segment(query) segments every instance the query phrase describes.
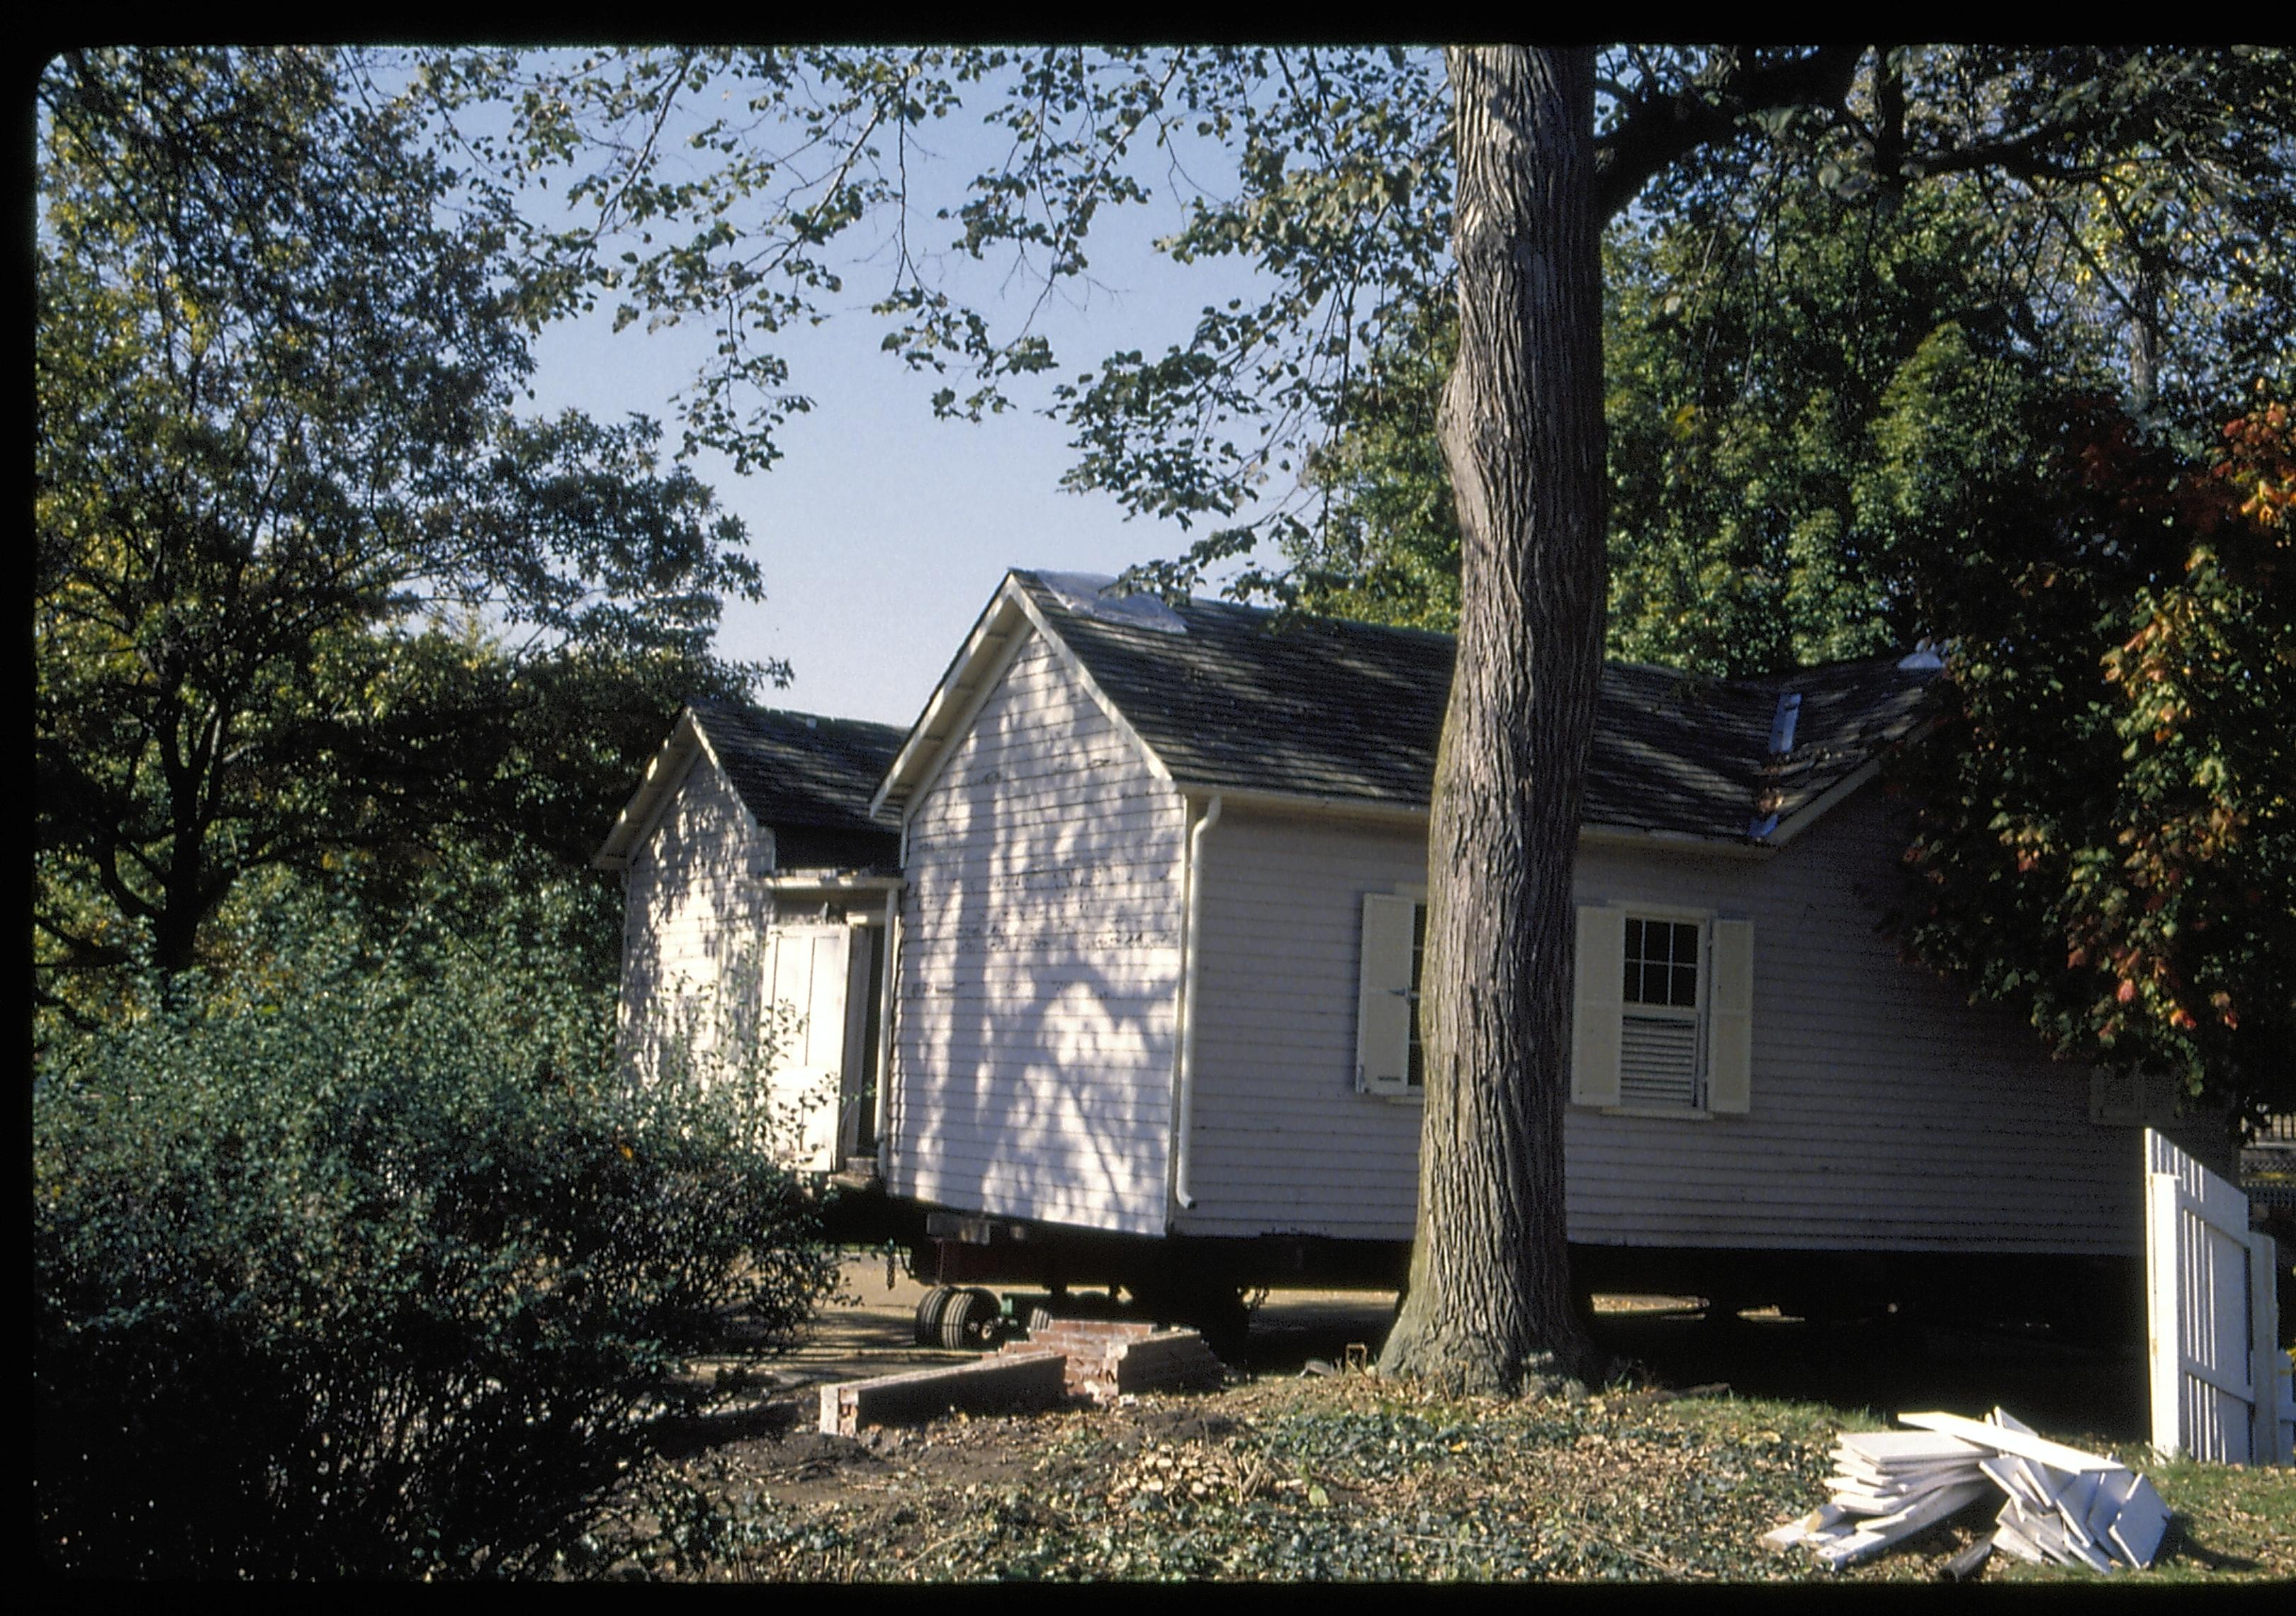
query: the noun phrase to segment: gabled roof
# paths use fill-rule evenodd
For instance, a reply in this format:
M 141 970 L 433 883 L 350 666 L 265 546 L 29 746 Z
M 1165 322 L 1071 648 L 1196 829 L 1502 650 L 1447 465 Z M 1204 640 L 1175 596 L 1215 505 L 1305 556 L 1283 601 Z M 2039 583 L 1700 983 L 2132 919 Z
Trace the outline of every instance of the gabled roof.
M 901 804 L 929 779 L 1025 619 L 1063 646 L 1101 703 L 1136 736 L 1155 767 L 1183 789 L 1259 794 L 1405 811 L 1425 810 L 1454 658 L 1450 636 L 1190 599 L 1157 612 L 1111 610 L 1076 577 L 1015 571 L 1009 575 L 878 792 L 879 804 Z M 1587 790 L 1586 827 L 1775 846 L 1869 773 L 1882 746 L 1911 732 L 1933 669 L 1881 658 L 1756 679 L 1720 680 L 1633 663 L 1606 665 Z M 1769 748 L 1785 696 L 1800 696 L 1790 751 L 1773 759 Z
M 879 830 L 889 828 L 872 818 L 868 806 L 876 787 L 899 750 L 906 732 L 895 726 L 712 701 L 697 701 L 690 708 L 719 764 L 754 817 L 762 824 Z
M 642 783 L 593 862 L 602 868 L 621 868 L 695 756 L 712 757 L 756 824 L 778 830 L 788 827 L 891 837 L 893 831 L 869 813 L 873 792 L 901 747 L 906 732 L 898 726 L 711 701 L 697 701 L 687 707 L 652 763 Z

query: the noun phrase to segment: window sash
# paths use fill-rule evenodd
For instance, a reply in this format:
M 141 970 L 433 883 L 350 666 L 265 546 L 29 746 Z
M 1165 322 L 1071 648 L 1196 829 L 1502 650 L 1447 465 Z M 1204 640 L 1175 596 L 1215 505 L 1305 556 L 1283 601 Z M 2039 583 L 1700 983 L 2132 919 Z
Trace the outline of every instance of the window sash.
M 1704 1103 L 1708 1078 L 1706 1027 L 1709 927 L 1705 922 L 1628 912 L 1624 927 L 1619 1091 L 1620 1104 L 1696 1112 Z

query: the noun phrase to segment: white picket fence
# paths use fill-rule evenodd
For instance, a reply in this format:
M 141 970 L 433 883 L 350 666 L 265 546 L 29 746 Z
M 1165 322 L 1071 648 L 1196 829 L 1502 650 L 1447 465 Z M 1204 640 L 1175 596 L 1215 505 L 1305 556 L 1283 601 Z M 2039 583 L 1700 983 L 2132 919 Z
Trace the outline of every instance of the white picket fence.
M 2234 1185 L 2208 1169 L 2159 1132 L 2144 1131 L 2147 1299 L 2152 1442 L 2156 1451 L 2221 1463 L 2286 1464 L 2296 1461 L 2296 1397 L 2288 1355 L 2279 1348 L 2274 1241 L 2249 1228 L 2248 1200 Z

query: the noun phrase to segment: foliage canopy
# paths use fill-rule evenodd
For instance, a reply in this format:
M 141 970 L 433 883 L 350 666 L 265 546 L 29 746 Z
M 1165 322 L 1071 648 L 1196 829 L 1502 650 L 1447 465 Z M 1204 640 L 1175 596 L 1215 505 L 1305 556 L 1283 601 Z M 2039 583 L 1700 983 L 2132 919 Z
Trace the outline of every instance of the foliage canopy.
M 165 971 L 194 964 L 207 924 L 242 881 L 273 866 L 314 873 L 386 850 L 394 863 L 459 833 L 503 849 L 523 837 L 583 852 L 639 756 L 692 687 L 744 687 L 760 669 L 724 668 L 708 650 L 722 596 L 758 591 L 742 532 L 686 469 L 660 464 L 652 423 L 520 419 L 512 407 L 529 370 L 529 302 L 506 258 L 507 226 L 418 145 L 406 110 L 357 93 L 325 52 L 71 52 L 40 79 L 36 369 L 36 940 L 44 998 L 68 1004 L 78 975 L 104 980 L 143 948 Z
M 2265 403 L 2223 428 L 2220 452 L 2202 463 L 2144 439 L 2126 415 L 2092 400 L 2030 422 L 2046 458 L 2041 476 L 1955 507 L 1932 504 L 1919 481 L 1902 491 L 1932 534 L 1923 594 L 1952 632 L 1945 719 L 1908 757 L 1901 775 L 1920 811 L 1909 862 L 1923 879 L 1906 932 L 1921 956 L 2025 1011 L 2059 1049 L 2089 1062 L 2172 1073 L 2192 1092 L 2258 1110 L 2296 1111 L 2288 1051 L 2296 1035 L 2296 995 L 2285 963 L 2296 955 L 2296 759 L 2286 718 L 2296 700 L 2296 433 L 2286 405 Z
M 1204 539 L 1197 567 L 1300 529 L 1303 510 L 1283 487 L 1376 401 L 1382 355 L 1408 349 L 1451 303 L 1452 88 L 1434 53 L 1388 48 L 670 49 L 606 54 L 436 52 L 422 57 L 418 95 L 474 184 L 505 200 L 547 182 L 565 205 L 521 234 L 534 297 L 554 308 L 612 306 L 623 324 L 705 324 L 718 340 L 685 403 L 688 439 L 764 464 L 780 423 L 809 403 L 773 348 L 776 332 L 826 315 L 870 259 L 889 353 L 943 380 L 935 406 L 972 418 L 1028 400 L 1027 378 L 1054 384 L 1047 406 L 1076 431 L 1076 485 L 1110 490 L 1131 511 L 1217 525 L 1272 492 L 1270 508 Z M 2141 330 L 2157 406 L 2196 431 L 2231 386 L 2285 370 L 2296 206 L 2286 184 L 2296 101 L 2284 50 L 1850 45 L 1816 47 L 1611 47 L 1598 53 L 1594 208 L 1627 226 L 1697 224 L 1713 242 L 1696 296 L 1781 271 L 1800 225 L 1773 211 L 1779 198 L 1859 218 L 1931 193 L 1930 228 L 1965 234 L 1993 277 L 1994 306 L 2024 349 L 2112 353 Z M 1167 199 L 1178 216 L 1162 247 L 1178 263 L 1240 258 L 1259 269 L 1263 293 L 1206 309 L 1182 341 L 1065 373 L 1034 322 L 1044 298 L 1022 298 L 1019 322 L 962 302 L 945 267 L 995 260 L 1043 291 L 1091 280 L 1090 230 L 1109 213 Z M 985 159 L 955 194 L 931 193 L 933 152 L 964 119 L 978 120 Z M 1241 587 L 1282 587 L 1284 566 L 1247 568 Z

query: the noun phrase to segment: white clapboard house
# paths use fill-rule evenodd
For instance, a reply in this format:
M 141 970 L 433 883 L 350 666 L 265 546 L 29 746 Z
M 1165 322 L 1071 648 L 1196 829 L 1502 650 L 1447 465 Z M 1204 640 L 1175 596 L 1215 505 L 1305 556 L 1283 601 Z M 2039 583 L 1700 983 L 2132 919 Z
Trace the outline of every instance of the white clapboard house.
M 1447 636 L 1104 592 L 1104 578 L 1010 573 L 868 795 L 878 823 L 899 829 L 898 897 L 876 1168 L 890 1203 L 933 1212 L 928 1264 L 942 1280 L 1119 1281 L 1136 1290 L 1263 1284 L 1289 1275 L 1399 1278 L 1414 1208 L 1421 1084 L 1414 1014 L 1431 775 L 1453 653 Z M 1578 918 L 1567 1175 L 1568 1227 L 1580 1284 L 1769 1300 L 1972 1284 L 1972 1258 L 2094 1284 L 2116 1264 L 2133 1300 L 2142 1242 L 2137 1129 L 2160 1112 L 2048 1058 L 2030 1029 L 1902 960 L 1884 918 L 1904 898 L 1902 822 L 1875 777 L 1882 749 L 1916 726 L 1936 660 L 1916 656 L 1728 682 L 1614 663 L 1605 674 L 1575 881 Z M 669 897 L 685 847 L 660 827 L 733 820 L 748 791 L 668 761 L 649 790 L 706 797 L 693 808 L 634 805 L 608 851 L 632 859 L 629 1017 L 641 1022 L 672 947 L 652 935 L 681 906 L 735 911 L 734 854 L 706 855 L 720 890 L 706 899 Z M 717 718 L 681 724 L 715 744 Z
M 889 929 L 898 880 L 897 833 L 869 818 L 868 801 L 904 737 L 896 726 L 700 701 L 683 712 L 594 862 L 624 873 L 627 898 L 619 1034 L 625 1059 L 641 1072 L 656 1070 L 675 1046 L 684 1059 L 739 1061 L 763 1040 L 765 1075 L 775 1103 L 790 1113 L 792 1165 L 829 1172 L 873 1152 Z

